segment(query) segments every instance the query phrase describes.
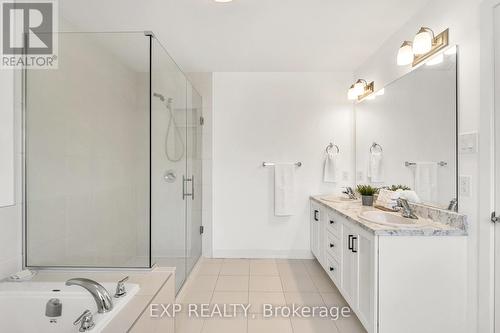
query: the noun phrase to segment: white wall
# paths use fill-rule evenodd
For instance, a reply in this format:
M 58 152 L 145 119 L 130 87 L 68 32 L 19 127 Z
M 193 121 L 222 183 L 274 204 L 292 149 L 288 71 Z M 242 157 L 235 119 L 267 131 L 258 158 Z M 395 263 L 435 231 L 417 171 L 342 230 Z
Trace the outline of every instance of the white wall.
M 353 183 L 353 119 L 352 104 L 346 99 L 346 90 L 352 79 L 352 73 L 214 73 L 214 153 L 213 157 L 214 215 L 213 238 L 214 257 L 279 257 L 306 258 L 311 257 L 309 235 L 309 195 L 338 191 L 340 186 Z M 274 179 L 273 168 L 262 168 L 262 161 L 287 163 L 301 161 L 304 165 L 296 170 L 296 213 L 290 217 L 274 217 Z M 331 140 L 339 145 L 341 152 L 342 170 L 348 173 L 349 179 L 333 185 L 322 183 L 324 150 Z
M 18 89 L 14 89 L 16 80 L 13 76 L 13 72 L 5 70 L 0 70 L 0 88 L 1 114 L 5 115 L 5 118 L 2 117 L 1 122 L 6 121 L 10 129 L 15 131 L 7 136 L 13 135 L 14 142 L 7 143 L 15 149 L 5 153 L 13 154 L 11 160 L 8 155 L 5 158 L 8 164 L 14 163 L 14 171 L 10 165 L 5 171 L 2 167 L 2 185 L 5 179 L 9 192 L 11 191 L 15 198 L 9 198 L 9 201 L 14 199 L 16 205 L 0 208 L 0 279 L 1 279 L 21 269 L 22 265 L 22 202 L 21 179 L 21 107 Z
M 395 62 L 398 49 L 402 42 L 412 38 L 421 26 L 431 27 L 435 32 L 440 32 L 446 28 L 450 28 L 450 44 L 459 44 L 458 63 L 459 133 L 478 131 L 480 103 L 479 92 L 480 81 L 479 26 L 479 0 L 440 0 L 429 2 L 426 8 L 412 18 L 399 30 L 385 42 L 383 46 L 372 55 L 366 63 L 361 65 L 356 72 L 356 76 L 375 81 L 377 86 L 382 87 L 409 71 L 411 67 L 398 67 Z M 468 155 L 459 155 L 459 174 L 472 176 L 472 191 L 469 197 L 459 196 L 460 212 L 467 214 L 470 225 L 468 247 L 468 309 L 467 313 L 469 326 L 467 331 L 472 332 L 476 331 L 477 299 L 477 281 L 478 227 L 479 215 L 478 206 L 478 154 L 470 154 Z

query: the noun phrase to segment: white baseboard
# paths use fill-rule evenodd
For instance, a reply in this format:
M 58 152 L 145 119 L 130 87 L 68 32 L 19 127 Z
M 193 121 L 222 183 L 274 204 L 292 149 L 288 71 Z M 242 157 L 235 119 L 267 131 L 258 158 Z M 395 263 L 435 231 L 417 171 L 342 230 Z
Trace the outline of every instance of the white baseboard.
M 267 259 L 271 258 L 282 259 L 314 259 L 311 250 L 307 249 L 301 250 L 257 250 L 251 249 L 245 250 L 238 249 L 234 250 L 226 249 L 213 249 L 213 257 L 216 258 L 260 258 Z

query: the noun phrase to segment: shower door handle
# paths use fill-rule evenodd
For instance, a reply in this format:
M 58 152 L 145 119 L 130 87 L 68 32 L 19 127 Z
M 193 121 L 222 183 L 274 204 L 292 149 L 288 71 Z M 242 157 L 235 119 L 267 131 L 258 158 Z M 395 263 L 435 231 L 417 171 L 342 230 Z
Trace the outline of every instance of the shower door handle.
M 192 175 L 191 178 L 191 199 L 194 200 L 195 192 L 194 177 L 194 175 Z
M 183 174 L 183 187 L 182 185 L 183 192 L 183 200 L 185 200 L 185 198 L 189 196 L 194 200 L 194 179 L 193 175 L 191 178 L 186 178 Z M 191 182 L 192 186 L 192 193 L 186 193 L 186 182 Z

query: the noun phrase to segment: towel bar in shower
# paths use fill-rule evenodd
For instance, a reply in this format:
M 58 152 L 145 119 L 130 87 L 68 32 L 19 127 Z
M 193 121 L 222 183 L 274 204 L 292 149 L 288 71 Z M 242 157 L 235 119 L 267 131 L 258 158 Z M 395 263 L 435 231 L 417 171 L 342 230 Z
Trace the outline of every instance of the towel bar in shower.
M 262 165 L 264 167 L 275 166 L 276 164 L 277 163 L 267 162 L 263 162 Z M 302 166 L 302 162 L 298 162 L 294 163 L 296 165 L 294 166 L 300 167 Z
M 407 161 L 403 164 L 407 167 L 412 166 L 414 166 L 418 163 L 414 162 L 409 162 Z M 441 161 L 435 163 L 437 164 L 437 165 L 442 167 L 447 166 L 447 162 Z

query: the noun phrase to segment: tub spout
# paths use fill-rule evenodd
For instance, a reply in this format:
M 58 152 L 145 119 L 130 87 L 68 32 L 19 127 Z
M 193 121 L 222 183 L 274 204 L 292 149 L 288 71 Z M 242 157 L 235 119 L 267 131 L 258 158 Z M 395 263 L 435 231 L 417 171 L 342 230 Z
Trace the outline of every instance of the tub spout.
M 101 285 L 95 281 L 89 279 L 81 278 L 74 278 L 69 280 L 64 283 L 68 286 L 76 285 L 81 287 L 85 289 L 90 292 L 94 299 L 97 305 L 98 312 L 101 313 L 109 312 L 113 309 L 113 305 L 112 300 L 107 290 Z

